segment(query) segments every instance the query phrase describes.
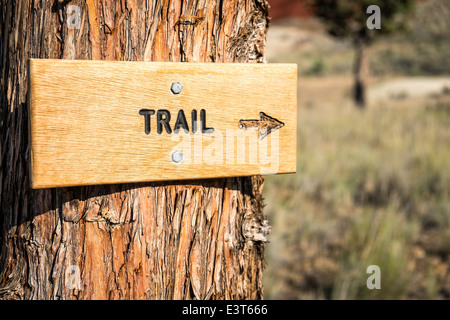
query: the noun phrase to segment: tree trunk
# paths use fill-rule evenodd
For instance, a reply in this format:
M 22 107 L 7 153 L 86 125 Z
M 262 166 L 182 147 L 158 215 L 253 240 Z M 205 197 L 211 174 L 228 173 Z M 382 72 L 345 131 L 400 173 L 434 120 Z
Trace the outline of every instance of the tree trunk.
M 266 0 L 140 0 L 73 0 L 3 0 L 0 9 L 1 112 L 0 119 L 1 164 L 0 177 L 0 299 L 259 299 L 263 297 L 262 278 L 264 245 L 258 233 L 266 233 L 262 204 L 263 180 L 260 176 L 211 180 L 79 187 L 35 190 L 30 189 L 27 161 L 29 155 L 27 97 L 27 58 L 221 62 L 263 62 L 268 8 Z M 80 23 L 74 28 L 67 21 L 74 18 L 73 4 L 80 9 Z
M 365 81 L 367 77 L 368 69 L 367 53 L 366 52 L 367 46 L 363 38 L 359 37 L 355 42 L 355 52 L 354 75 L 355 82 L 354 87 L 354 100 L 357 107 L 361 108 L 365 108 L 366 104 L 366 88 Z

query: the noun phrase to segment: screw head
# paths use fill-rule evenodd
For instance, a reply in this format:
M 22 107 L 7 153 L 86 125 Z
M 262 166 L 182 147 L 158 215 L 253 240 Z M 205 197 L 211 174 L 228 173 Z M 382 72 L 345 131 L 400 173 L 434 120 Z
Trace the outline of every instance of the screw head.
M 180 94 L 182 90 L 183 87 L 182 87 L 181 83 L 177 82 L 173 82 L 175 83 L 172 83 L 171 90 L 173 94 Z
M 183 159 L 183 153 L 179 151 L 176 151 L 172 153 L 171 157 L 173 162 L 176 163 L 180 163 Z

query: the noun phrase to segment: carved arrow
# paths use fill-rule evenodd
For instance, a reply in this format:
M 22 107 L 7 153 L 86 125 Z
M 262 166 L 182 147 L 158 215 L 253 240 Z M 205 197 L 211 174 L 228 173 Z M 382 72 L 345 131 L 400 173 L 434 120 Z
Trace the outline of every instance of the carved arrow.
M 256 120 L 252 119 L 250 120 L 239 120 L 239 128 L 243 129 L 247 129 L 253 127 L 259 128 L 259 136 L 261 141 L 268 135 L 272 132 L 281 128 L 286 124 L 278 120 L 267 115 L 263 112 L 260 112 L 260 120 Z

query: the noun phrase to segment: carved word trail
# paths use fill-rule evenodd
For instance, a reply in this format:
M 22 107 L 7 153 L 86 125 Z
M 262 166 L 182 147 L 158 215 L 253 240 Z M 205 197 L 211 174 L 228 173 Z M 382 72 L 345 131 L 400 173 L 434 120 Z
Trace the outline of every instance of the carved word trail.
M 201 130 L 201 133 L 213 133 L 215 129 L 206 127 L 206 112 L 204 109 L 200 110 L 200 124 L 198 124 L 198 114 L 196 109 L 191 111 L 191 117 L 190 128 L 186 116 L 184 110 L 179 110 L 173 127 L 171 127 L 170 122 L 172 117 L 170 111 L 166 110 L 141 109 L 139 112 L 140 115 L 144 116 L 144 120 L 145 132 L 148 136 L 152 131 L 152 116 L 156 115 L 156 130 L 157 134 L 162 134 L 164 130 L 169 134 L 173 133 L 178 134 L 181 128 L 187 135 L 189 132 L 196 133 L 198 129 Z

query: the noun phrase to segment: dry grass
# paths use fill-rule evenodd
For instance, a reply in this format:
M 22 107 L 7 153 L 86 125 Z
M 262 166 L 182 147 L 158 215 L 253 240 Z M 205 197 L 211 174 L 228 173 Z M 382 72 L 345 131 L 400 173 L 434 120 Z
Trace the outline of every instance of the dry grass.
M 365 111 L 354 109 L 348 99 L 351 82 L 342 77 L 300 80 L 298 174 L 267 177 L 265 190 L 266 210 L 272 225 L 271 242 L 268 246 L 268 268 L 265 274 L 266 299 L 299 299 L 367 299 L 450 298 L 450 172 L 448 168 L 450 156 L 450 95 L 444 93 L 439 96 L 388 101 L 381 105 L 373 104 Z M 366 268 L 373 264 L 380 266 L 382 275 L 382 290 L 369 290 L 366 286 Z
M 441 92 L 426 93 L 425 87 L 437 84 L 428 78 L 423 79 L 428 86 L 420 86 L 421 95 L 413 88 L 413 94 L 384 94 L 378 89 L 371 99 L 377 95 L 389 97 L 383 100 L 372 100 L 366 110 L 355 109 L 350 101 L 352 84 L 351 69 L 353 55 L 349 43 L 336 41 L 327 36 L 316 22 L 291 22 L 273 26 L 268 41 L 268 62 L 296 62 L 299 66 L 299 125 L 297 174 L 267 177 L 264 192 L 267 213 L 272 226 L 270 242 L 267 247 L 267 267 L 264 277 L 265 299 L 450 299 L 450 89 L 443 86 Z M 375 88 L 378 83 L 389 86 L 390 80 L 412 75 L 448 75 L 450 71 L 448 55 L 448 12 L 450 5 L 447 0 L 430 0 L 422 4 L 411 30 L 408 34 L 398 35 L 377 42 L 371 49 L 371 78 L 368 87 Z M 369 265 L 378 265 L 381 269 L 381 290 L 369 290 L 366 286 L 367 275 L 366 270 Z

